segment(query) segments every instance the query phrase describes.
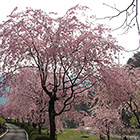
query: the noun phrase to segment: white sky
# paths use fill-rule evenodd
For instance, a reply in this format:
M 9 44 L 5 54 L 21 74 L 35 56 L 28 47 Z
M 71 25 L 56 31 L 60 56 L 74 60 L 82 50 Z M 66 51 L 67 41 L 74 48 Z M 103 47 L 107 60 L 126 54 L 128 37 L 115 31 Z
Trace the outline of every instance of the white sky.
M 84 6 L 88 6 L 91 10 L 92 9 L 91 13 L 92 15 L 96 15 L 96 17 L 103 17 L 117 14 L 116 11 L 102 4 L 105 3 L 114 6 L 115 3 L 117 5 L 115 6 L 121 10 L 125 9 L 132 1 L 133 0 L 0 0 L 0 23 L 5 20 L 6 20 L 6 16 L 9 15 L 16 6 L 24 10 L 25 10 L 26 7 L 30 7 L 34 9 L 40 9 L 48 13 L 51 12 L 57 12 L 61 16 L 70 8 L 78 4 L 80 4 Z M 138 47 L 139 43 L 137 32 L 136 28 L 134 28 L 130 30 L 128 34 L 124 35 L 117 35 L 122 33 L 121 30 L 118 30 L 113 33 L 119 42 L 119 44 L 123 46 L 125 49 L 132 50 Z M 98 21 L 101 22 L 108 25 L 108 24 L 113 28 L 115 28 L 121 25 L 122 21 L 121 23 L 123 17 L 119 17 L 121 18 L 116 18 L 111 20 L 111 21 L 106 20 L 102 20 Z M 125 53 L 125 58 L 120 58 L 121 63 L 126 63 L 127 59 L 132 56 L 132 53 Z

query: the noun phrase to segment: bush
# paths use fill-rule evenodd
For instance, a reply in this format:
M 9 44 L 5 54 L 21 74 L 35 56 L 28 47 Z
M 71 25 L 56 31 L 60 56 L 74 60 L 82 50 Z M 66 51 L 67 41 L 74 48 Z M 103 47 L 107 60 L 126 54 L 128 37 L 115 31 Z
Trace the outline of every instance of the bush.
M 35 129 L 31 126 L 27 126 L 29 127 L 26 127 L 27 131 L 28 131 L 29 135 L 33 132 L 37 130 Z
M 6 125 L 5 127 L 6 120 L 4 118 L 0 117 L 0 134 L 4 133 L 6 130 Z
M 35 130 L 30 133 L 30 137 L 32 137 L 34 135 L 38 135 L 38 131 L 36 130 Z
M 31 140 L 50 140 L 50 138 L 48 136 L 44 135 L 37 135 L 35 134 L 32 138 Z
M 6 120 L 1 117 L 0 118 L 0 128 L 3 128 L 4 124 L 5 126 Z
M 6 122 L 9 123 L 14 123 L 16 121 L 13 119 L 6 119 Z

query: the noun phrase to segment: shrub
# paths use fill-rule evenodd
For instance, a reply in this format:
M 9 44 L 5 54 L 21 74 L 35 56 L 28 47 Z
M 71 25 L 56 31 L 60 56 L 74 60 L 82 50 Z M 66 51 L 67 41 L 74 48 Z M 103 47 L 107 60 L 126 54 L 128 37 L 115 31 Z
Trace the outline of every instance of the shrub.
M 30 133 L 30 137 L 32 137 L 34 135 L 38 135 L 38 131 L 36 130 L 35 130 Z
M 50 140 L 50 138 L 48 136 L 44 135 L 33 135 L 35 136 L 31 139 L 34 140 Z
M 5 126 L 6 120 L 1 117 L 0 118 L 0 128 L 3 128 L 4 124 Z
M 27 130 L 30 135 L 33 131 L 36 131 L 36 129 L 35 129 L 31 126 L 26 127 L 29 129 Z
M 5 127 L 6 120 L 4 118 L 0 117 L 0 134 L 4 133 L 6 130 L 6 125 Z
M 26 124 L 24 128 L 27 132 L 30 140 L 51 140 L 49 138 L 45 133 L 39 134 L 37 129 L 32 127 L 33 126 L 29 126 Z
M 24 127 L 27 126 L 27 124 L 25 123 L 21 123 L 20 127 L 21 126 L 22 128 L 26 128 Z

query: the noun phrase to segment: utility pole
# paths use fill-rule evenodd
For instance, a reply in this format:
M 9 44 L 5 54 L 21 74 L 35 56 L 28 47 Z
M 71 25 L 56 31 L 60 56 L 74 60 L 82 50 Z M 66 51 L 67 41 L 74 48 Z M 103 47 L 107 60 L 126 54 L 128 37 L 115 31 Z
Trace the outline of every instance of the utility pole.
M 120 54 L 118 52 L 118 63 L 120 66 Z

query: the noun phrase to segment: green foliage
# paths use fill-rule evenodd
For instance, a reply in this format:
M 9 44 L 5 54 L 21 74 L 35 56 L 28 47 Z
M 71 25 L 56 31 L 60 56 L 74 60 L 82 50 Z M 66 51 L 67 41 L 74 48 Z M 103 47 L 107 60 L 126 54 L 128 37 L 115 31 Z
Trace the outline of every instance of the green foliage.
M 49 140 L 49 135 L 48 137 L 45 133 L 39 134 L 37 129 L 35 128 L 32 127 L 34 126 L 27 126 L 29 125 L 25 123 L 21 123 L 23 124 L 19 126 L 23 126 L 21 127 L 24 128 L 27 132 L 30 140 Z
M 34 135 L 38 135 L 38 131 L 36 130 L 35 130 L 30 133 L 30 137 L 32 137 Z
M 6 119 L 6 122 L 9 123 L 14 123 L 16 121 L 13 119 Z
M 6 121 L 4 118 L 0 117 L 0 128 L 4 127 L 2 126 L 5 125 Z
M 133 116 L 130 120 L 129 118 L 130 126 L 131 126 L 135 128 L 136 128 L 140 127 L 135 116 Z M 140 120 L 140 117 L 139 118 Z
M 140 52 L 138 52 L 134 54 L 132 58 L 129 58 L 128 62 L 126 63 L 132 66 L 134 68 L 140 67 Z
M 50 138 L 48 136 L 44 135 L 34 135 L 32 138 L 32 140 L 50 140 Z
M 70 120 L 66 120 L 66 123 L 63 124 L 63 127 L 66 128 L 75 128 L 76 127 L 76 123 L 75 123 L 74 119 Z
M 4 118 L 0 117 L 0 134 L 4 133 L 6 130 L 6 125 L 5 127 L 6 120 Z

